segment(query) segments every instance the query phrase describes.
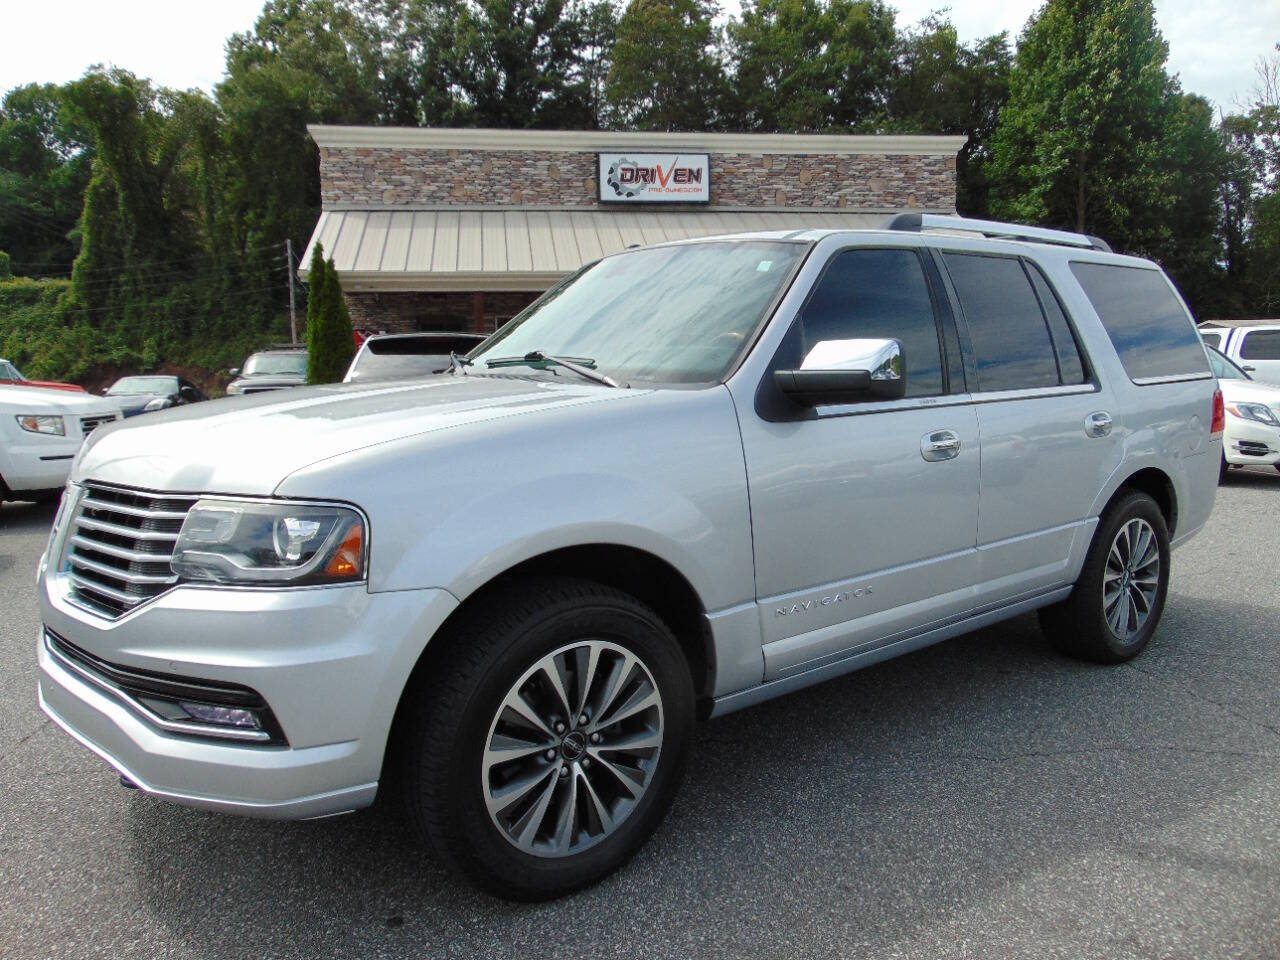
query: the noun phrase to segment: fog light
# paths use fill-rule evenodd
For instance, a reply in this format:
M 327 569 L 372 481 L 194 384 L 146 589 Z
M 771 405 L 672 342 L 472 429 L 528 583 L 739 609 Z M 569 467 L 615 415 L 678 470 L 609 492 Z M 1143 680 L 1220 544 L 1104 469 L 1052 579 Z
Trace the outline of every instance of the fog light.
M 260 724 L 254 712 L 246 709 L 187 702 L 181 702 L 180 706 L 194 719 L 205 723 L 242 728 L 260 729 Z

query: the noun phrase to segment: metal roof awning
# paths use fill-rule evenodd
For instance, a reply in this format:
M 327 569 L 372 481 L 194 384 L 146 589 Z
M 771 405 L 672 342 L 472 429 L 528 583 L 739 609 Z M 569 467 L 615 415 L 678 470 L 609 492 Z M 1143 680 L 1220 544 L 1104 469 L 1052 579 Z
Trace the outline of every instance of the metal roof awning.
M 732 233 L 779 230 L 876 228 L 884 222 L 885 213 L 826 210 L 755 211 L 503 210 L 454 209 L 428 210 L 331 210 L 322 212 L 302 261 L 304 276 L 315 244 L 321 243 L 326 258 L 332 257 L 346 291 L 540 291 L 588 262 L 631 246 Z

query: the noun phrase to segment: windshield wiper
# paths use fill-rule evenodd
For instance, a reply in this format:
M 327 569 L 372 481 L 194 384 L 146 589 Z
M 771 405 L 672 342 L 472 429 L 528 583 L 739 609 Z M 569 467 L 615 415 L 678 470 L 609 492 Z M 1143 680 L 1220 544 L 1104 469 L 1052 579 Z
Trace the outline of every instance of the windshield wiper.
M 459 356 L 456 351 L 450 350 L 450 363 L 449 374 L 456 374 L 460 371 L 464 376 L 466 373 L 466 367 L 473 365 L 473 361 L 464 356 Z
M 548 363 L 563 367 L 586 379 L 614 388 L 619 388 L 619 383 L 609 376 L 591 369 L 595 363 L 591 358 L 563 358 L 549 355 L 541 351 L 536 350 L 519 357 L 496 358 L 485 362 L 487 368 Z

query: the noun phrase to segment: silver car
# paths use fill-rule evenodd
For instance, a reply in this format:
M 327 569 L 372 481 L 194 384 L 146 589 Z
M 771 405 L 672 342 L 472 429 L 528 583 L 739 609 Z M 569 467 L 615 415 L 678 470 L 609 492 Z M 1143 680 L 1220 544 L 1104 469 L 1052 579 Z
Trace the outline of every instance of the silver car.
M 1062 650 L 1105 664 L 1132 659 L 1151 641 L 1165 602 L 1172 548 L 1197 533 L 1211 512 L 1221 454 L 1222 401 L 1188 311 L 1161 270 L 1081 235 L 920 215 L 897 217 L 883 231 L 766 233 L 666 244 L 602 258 L 549 292 L 445 375 L 413 383 L 329 386 L 214 401 L 95 431 L 78 457 L 40 574 L 40 704 L 60 726 L 144 791 L 197 807 L 267 817 L 315 817 L 363 807 L 393 788 L 441 859 L 487 890 L 519 900 L 553 897 L 595 881 L 626 862 L 658 825 L 678 788 L 696 717 L 715 717 L 1031 610 Z

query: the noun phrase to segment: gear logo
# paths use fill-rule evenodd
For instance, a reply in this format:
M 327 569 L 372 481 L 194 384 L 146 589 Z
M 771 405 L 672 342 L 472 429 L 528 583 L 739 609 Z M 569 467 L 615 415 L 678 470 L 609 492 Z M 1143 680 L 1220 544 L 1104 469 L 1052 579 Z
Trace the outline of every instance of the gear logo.
M 635 177 L 626 178 L 631 182 L 623 183 L 623 169 L 635 170 L 641 165 L 624 157 L 620 157 L 609 166 L 606 175 L 606 182 L 616 196 L 627 199 L 632 199 L 643 193 L 649 186 L 648 182 L 638 182 Z

